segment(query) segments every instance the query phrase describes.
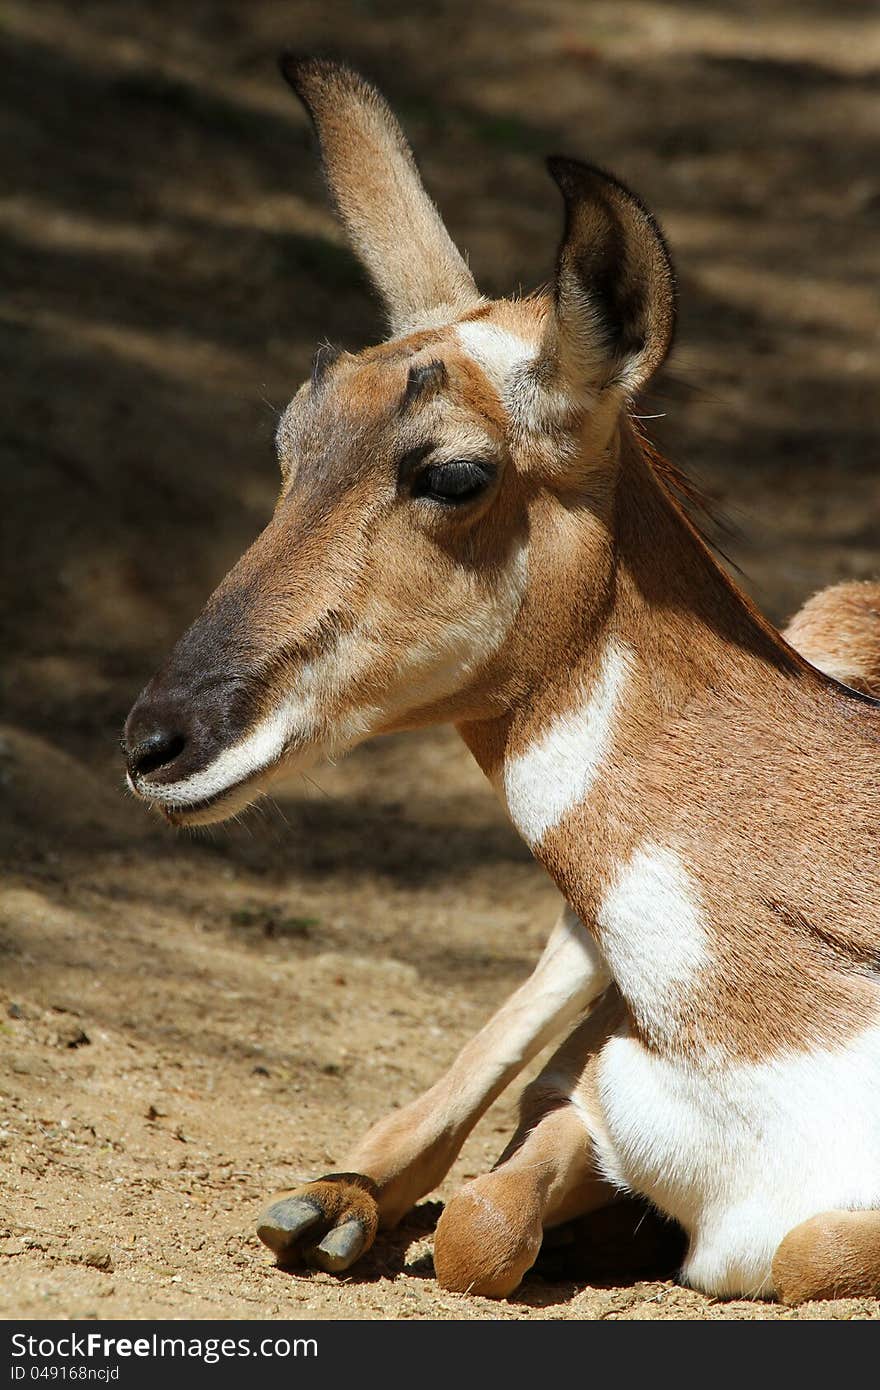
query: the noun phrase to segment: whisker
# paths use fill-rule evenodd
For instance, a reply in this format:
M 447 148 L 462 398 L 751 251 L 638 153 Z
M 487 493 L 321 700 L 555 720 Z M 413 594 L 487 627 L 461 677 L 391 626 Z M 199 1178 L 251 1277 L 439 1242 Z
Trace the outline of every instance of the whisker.
M 299 775 L 301 775 L 302 779 L 317 790 L 328 799 L 332 799 L 331 794 L 324 788 L 310 775 L 304 772 Z
M 265 801 L 267 806 L 272 808 L 288 830 L 292 829 L 290 823 L 278 801 L 273 797 L 266 794 Z

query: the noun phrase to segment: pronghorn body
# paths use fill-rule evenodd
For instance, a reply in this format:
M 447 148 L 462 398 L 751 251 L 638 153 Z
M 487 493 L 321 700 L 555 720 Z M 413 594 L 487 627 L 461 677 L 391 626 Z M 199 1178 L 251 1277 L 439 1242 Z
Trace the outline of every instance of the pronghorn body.
M 533 1261 L 544 1227 L 636 1192 L 682 1223 L 690 1241 L 684 1276 L 708 1292 L 787 1295 L 880 1289 L 880 708 L 813 668 L 767 625 L 725 576 L 680 507 L 669 471 L 634 430 L 625 407 L 666 357 L 675 317 L 671 266 L 655 222 L 621 185 L 585 165 L 551 162 L 567 206 L 554 295 L 486 304 L 423 190 L 399 128 L 379 96 L 348 70 L 308 60 L 286 70 L 313 117 L 338 210 L 390 309 L 392 339 L 355 357 L 319 355 L 312 378 L 287 409 L 278 434 L 284 484 L 274 518 L 141 697 L 127 723 L 131 786 L 178 823 L 219 819 L 255 797 L 279 765 L 299 766 L 385 731 L 453 721 L 568 904 L 537 968 L 428 1094 L 375 1127 L 349 1158 L 348 1172 L 312 1183 L 270 1208 L 260 1232 L 274 1249 L 341 1270 L 444 1175 L 470 1127 L 531 1056 L 586 1015 L 525 1098 L 521 1128 L 498 1167 L 453 1198 L 438 1227 L 435 1262 L 445 1285 L 507 1294 Z M 838 654 L 865 686 L 873 669 L 849 638 Z M 833 625 L 815 613 L 803 645 L 819 634 L 834 659 Z
M 813 596 L 790 622 L 784 633 L 785 639 L 813 664 L 850 687 L 875 696 L 880 695 L 880 582 L 854 581 L 833 586 Z
M 878 927 L 878 807 L 880 803 L 880 712 L 829 684 L 793 657 L 730 589 L 667 498 L 634 442 L 623 495 L 631 520 L 619 516 L 607 587 L 615 593 L 602 629 L 583 645 L 582 665 L 571 666 L 569 635 L 562 638 L 563 661 L 547 663 L 547 703 L 533 692 L 523 713 L 464 733 L 482 765 L 498 787 L 518 828 L 591 932 L 624 1004 L 607 1040 L 597 1044 L 584 1073 L 568 1083 L 593 1138 L 599 1170 L 616 1186 L 646 1195 L 692 1237 L 684 1274 L 699 1287 L 718 1293 L 770 1293 L 772 1255 L 789 1229 L 820 1211 L 880 1207 L 880 931 Z M 684 611 L 657 611 L 657 584 L 690 597 Z

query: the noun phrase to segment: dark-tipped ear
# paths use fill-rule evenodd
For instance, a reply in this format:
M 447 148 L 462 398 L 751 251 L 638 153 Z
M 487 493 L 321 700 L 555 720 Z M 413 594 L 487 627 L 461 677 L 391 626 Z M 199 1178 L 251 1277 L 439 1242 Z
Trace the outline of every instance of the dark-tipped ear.
M 304 104 L 317 132 L 324 170 L 335 204 L 355 249 L 385 302 L 393 334 L 451 320 L 482 301 L 465 261 L 453 243 L 434 204 L 425 192 L 410 148 L 397 121 L 379 92 L 351 69 L 327 60 L 286 54 L 280 59 L 281 72 Z
M 574 160 L 554 156 L 547 165 L 565 199 L 565 230 L 558 257 L 555 291 L 555 312 L 549 325 L 545 353 L 570 388 L 602 389 L 615 385 L 631 398 L 663 363 L 672 342 L 676 311 L 675 277 L 667 246 L 657 222 L 633 193 L 605 172 Z

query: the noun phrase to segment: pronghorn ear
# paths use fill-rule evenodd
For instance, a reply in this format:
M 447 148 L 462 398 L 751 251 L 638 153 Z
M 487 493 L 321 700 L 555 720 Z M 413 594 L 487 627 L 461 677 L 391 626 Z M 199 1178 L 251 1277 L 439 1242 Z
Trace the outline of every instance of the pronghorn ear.
M 653 216 L 627 188 L 599 169 L 573 160 L 555 157 L 548 160 L 549 170 L 565 199 L 565 230 L 558 257 L 555 287 L 555 312 L 549 324 L 544 350 L 552 375 L 559 375 L 573 388 L 597 390 L 616 386 L 629 398 L 642 388 L 664 361 L 673 339 L 676 300 L 674 271 L 663 235 Z
M 281 72 L 302 101 L 314 125 L 319 140 L 322 163 L 331 194 L 354 247 L 385 302 L 393 334 L 450 321 L 482 301 L 466 263 L 452 241 L 437 210 L 423 187 L 411 150 L 394 115 L 378 91 L 351 69 L 327 60 L 285 54 L 280 60 Z

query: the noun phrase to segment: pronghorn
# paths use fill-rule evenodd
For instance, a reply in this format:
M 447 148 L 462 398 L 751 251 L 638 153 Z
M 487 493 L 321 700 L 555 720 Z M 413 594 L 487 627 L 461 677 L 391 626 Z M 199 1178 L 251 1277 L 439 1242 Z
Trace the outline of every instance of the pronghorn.
M 277 1255 L 343 1271 L 445 1175 L 472 1126 L 513 1077 L 555 1036 L 569 1036 L 525 1094 L 519 1129 L 495 1170 L 469 1183 L 447 1204 L 436 1233 L 435 1270 L 445 1287 L 506 1296 L 534 1261 L 544 1228 L 615 1201 L 621 1192 L 640 1194 L 683 1227 L 689 1242 L 681 1277 L 710 1294 L 802 1298 L 880 1292 L 880 712 L 875 701 L 815 669 L 762 618 L 722 570 L 677 500 L 676 477 L 644 440 L 628 406 L 665 360 L 674 330 L 675 286 L 668 251 L 654 218 L 617 179 L 568 158 L 548 161 L 566 208 L 553 292 L 487 303 L 422 186 L 408 144 L 381 96 L 352 70 L 321 60 L 284 58 L 282 69 L 312 118 L 337 212 L 388 309 L 390 339 L 357 355 L 321 351 L 277 430 L 283 484 L 273 517 L 137 700 L 126 725 L 130 788 L 178 826 L 220 820 L 258 797 L 278 768 L 295 769 L 381 733 L 452 721 L 501 798 L 516 828 L 561 889 L 565 905 L 536 969 L 426 1094 L 376 1125 L 337 1172 L 275 1200 L 259 1231 Z M 836 670 L 864 680 L 858 651 L 834 649 L 834 599 L 803 634 Z

